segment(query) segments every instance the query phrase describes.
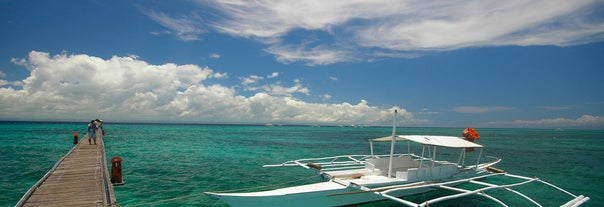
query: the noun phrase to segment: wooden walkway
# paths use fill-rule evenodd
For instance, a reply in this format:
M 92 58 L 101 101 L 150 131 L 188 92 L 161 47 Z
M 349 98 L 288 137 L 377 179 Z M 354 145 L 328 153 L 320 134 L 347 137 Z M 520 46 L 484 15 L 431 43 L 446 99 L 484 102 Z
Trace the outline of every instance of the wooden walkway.
M 16 206 L 117 206 L 112 186 L 108 172 L 103 139 L 99 130 L 97 141 L 97 145 L 89 145 L 86 136 L 80 140 L 78 144 L 70 151 L 48 172 L 23 196 Z

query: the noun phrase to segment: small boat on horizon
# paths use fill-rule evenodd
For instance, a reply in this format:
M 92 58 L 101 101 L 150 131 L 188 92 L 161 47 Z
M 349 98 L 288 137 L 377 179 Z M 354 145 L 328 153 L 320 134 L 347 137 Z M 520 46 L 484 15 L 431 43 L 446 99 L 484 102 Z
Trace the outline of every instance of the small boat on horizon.
M 569 196 L 568 201 L 560 206 L 578 206 L 590 199 L 582 195 L 577 196 L 561 188 L 537 178 L 532 178 L 508 173 L 493 167 L 502 160 L 494 157 L 487 157 L 491 160 L 480 163 L 483 159 L 483 146 L 473 142 L 480 137 L 471 127 L 464 131 L 464 137 L 419 135 L 396 135 L 396 129 L 394 125 L 392 136 L 369 139 L 371 155 L 343 155 L 328 157 L 297 159 L 274 165 L 266 165 L 262 167 L 281 167 L 298 166 L 308 169 L 315 169 L 319 175 L 327 181 L 316 183 L 256 192 L 235 192 L 231 191 L 217 192 L 206 192 L 206 194 L 216 197 L 234 207 L 245 206 L 249 207 L 284 206 L 292 207 L 301 206 L 344 206 L 390 199 L 405 206 L 425 206 L 447 200 L 476 195 L 484 197 L 504 206 L 509 204 L 485 192 L 497 189 L 505 189 L 517 195 L 538 206 L 543 206 L 534 199 L 512 188 L 530 183 L 539 183 Z M 438 197 L 419 203 L 406 199 L 402 197 L 428 192 L 434 190 L 447 190 L 455 193 Z M 390 154 L 374 154 L 374 142 L 390 142 Z M 395 143 L 406 142 L 407 153 L 395 154 Z M 510 181 L 502 184 L 500 178 L 497 182 L 489 183 L 486 178 L 495 178 L 503 177 Z M 421 146 L 421 155 L 414 154 L 411 150 L 411 144 Z M 467 189 L 459 185 L 468 183 L 479 187 Z M 470 163 L 465 161 L 470 157 L 475 158 L 475 162 Z M 470 155 L 474 149 L 478 149 L 478 155 Z M 457 157 L 451 156 L 451 151 L 459 153 Z M 447 152 L 442 155 L 437 152 Z

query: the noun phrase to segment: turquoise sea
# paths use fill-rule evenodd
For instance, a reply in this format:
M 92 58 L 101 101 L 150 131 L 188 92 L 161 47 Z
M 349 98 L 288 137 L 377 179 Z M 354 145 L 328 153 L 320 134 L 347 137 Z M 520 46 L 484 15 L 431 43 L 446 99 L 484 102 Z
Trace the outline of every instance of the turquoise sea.
M 297 167 L 285 168 L 263 168 L 262 164 L 277 164 L 291 159 L 349 154 L 369 154 L 367 139 L 391 135 L 391 127 L 371 127 L 365 128 L 335 127 L 285 126 L 266 127 L 262 126 L 146 124 L 121 124 L 107 122 L 105 141 L 108 160 L 115 156 L 122 156 L 125 185 L 114 188 L 120 206 L 203 206 L 222 207 L 227 205 L 216 199 L 207 196 L 202 192 L 247 188 L 286 182 L 293 178 L 310 178 L 285 185 L 293 185 L 319 181 L 312 171 Z M 478 129 L 481 139 L 477 142 L 485 146 L 484 154 L 504 159 L 498 166 L 510 173 L 540 178 L 564 188 L 575 194 L 584 194 L 592 199 L 584 206 L 601 206 L 604 201 L 604 131 L 600 130 L 505 129 Z M 0 122 L 0 206 L 14 206 L 23 194 L 38 180 L 66 153 L 73 147 L 73 133 L 78 132 L 82 138 L 86 130 L 86 123 Z M 398 128 L 398 134 L 460 135 L 462 128 Z M 430 206 L 498 206 L 482 197 L 476 196 L 435 204 Z M 384 201 L 360 205 L 364 207 L 380 207 L 401 206 L 394 202 Z M 560 196 L 542 192 L 538 201 L 560 201 Z M 446 192 L 434 192 L 410 197 L 417 201 Z M 516 200 L 520 198 L 504 192 L 493 192 Z M 378 146 L 376 150 L 387 151 L 388 146 Z M 543 191 L 536 188 L 527 190 L 539 193 Z M 521 206 L 526 204 L 515 204 L 512 206 Z

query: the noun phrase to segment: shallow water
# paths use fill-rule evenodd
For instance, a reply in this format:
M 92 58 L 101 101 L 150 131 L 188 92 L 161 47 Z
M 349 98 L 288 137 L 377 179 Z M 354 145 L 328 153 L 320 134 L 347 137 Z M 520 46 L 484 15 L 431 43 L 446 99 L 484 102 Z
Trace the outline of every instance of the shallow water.
M 118 124 L 106 123 L 105 144 L 108 158 L 121 155 L 125 185 L 114 188 L 120 206 L 228 206 L 217 199 L 204 195 L 204 191 L 217 191 L 246 188 L 286 182 L 293 178 L 308 178 L 314 176 L 314 172 L 297 167 L 289 168 L 261 168 L 265 164 L 277 164 L 291 159 L 349 154 L 360 154 L 369 153 L 367 139 L 391 135 L 391 128 L 352 128 L 291 126 L 275 127 L 251 126 L 135 124 Z M 492 129 L 477 129 L 481 136 L 478 143 L 486 146 L 484 154 L 504 158 L 498 166 L 510 173 L 540 178 L 564 188 L 573 193 L 586 195 L 592 198 L 585 206 L 597 206 L 604 201 L 604 190 L 598 185 L 604 182 L 604 168 L 601 164 L 604 154 L 604 131 L 590 130 Z M 73 133 L 78 132 L 83 136 L 86 130 L 85 123 L 17 123 L 1 122 L 0 127 L 0 163 L 3 167 L 4 176 L 0 176 L 0 206 L 13 206 L 27 190 L 51 168 L 73 145 Z M 463 129 L 457 128 L 398 128 L 398 134 L 459 135 Z M 439 203 L 430 206 L 487 206 L 496 204 L 478 196 L 474 196 L 447 202 Z M 449 193 L 443 190 L 410 197 L 417 202 L 436 196 Z M 559 202 L 562 196 L 546 192 L 535 199 L 543 201 Z M 392 201 L 385 201 L 360 205 L 364 207 L 373 206 L 377 207 L 400 206 Z M 502 190 L 488 193 L 494 195 L 500 195 L 514 201 L 519 199 Z M 390 145 L 376 145 L 376 151 L 386 153 Z M 288 184 L 293 185 L 319 181 L 313 178 Z M 528 186 L 529 193 L 540 193 L 535 186 Z M 516 206 L 530 205 L 525 203 L 512 203 Z

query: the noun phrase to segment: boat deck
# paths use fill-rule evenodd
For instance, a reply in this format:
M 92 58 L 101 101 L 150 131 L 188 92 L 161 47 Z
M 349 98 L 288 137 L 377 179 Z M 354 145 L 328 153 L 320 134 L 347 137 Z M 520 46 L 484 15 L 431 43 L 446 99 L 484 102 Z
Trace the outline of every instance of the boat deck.
M 70 151 L 43 177 L 23 196 L 16 206 L 117 206 L 116 201 L 108 172 L 103 139 L 99 132 L 97 140 L 97 145 L 89 145 L 86 136 Z

